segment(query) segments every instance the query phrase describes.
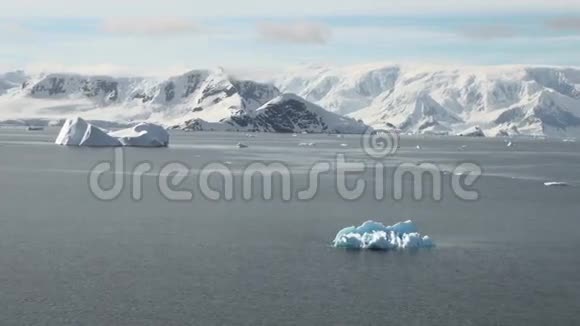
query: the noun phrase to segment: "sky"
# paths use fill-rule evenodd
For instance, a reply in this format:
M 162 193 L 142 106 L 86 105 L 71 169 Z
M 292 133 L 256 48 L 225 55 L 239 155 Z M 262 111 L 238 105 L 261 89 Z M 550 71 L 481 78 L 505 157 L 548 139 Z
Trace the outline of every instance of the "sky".
M 229 69 L 268 70 L 303 64 L 351 64 L 376 62 L 426 63 L 470 65 L 523 64 L 580 66 L 580 0 L 348 0 L 256 0 L 234 1 L 162 0 L 74 0 L 0 0 L 0 71 L 19 69 L 40 71 L 127 75 L 145 74 L 168 75 L 196 68 L 224 67 Z

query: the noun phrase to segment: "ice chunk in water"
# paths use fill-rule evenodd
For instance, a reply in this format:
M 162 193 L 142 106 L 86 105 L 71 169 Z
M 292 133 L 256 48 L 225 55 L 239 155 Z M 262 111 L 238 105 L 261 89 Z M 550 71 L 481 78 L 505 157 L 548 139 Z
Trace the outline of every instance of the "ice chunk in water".
M 382 250 L 403 249 L 430 248 L 436 246 L 429 236 L 421 236 L 415 224 L 411 221 L 401 222 L 391 226 L 386 226 L 381 223 L 373 221 L 367 221 L 358 227 L 352 226 L 343 229 L 338 232 L 333 242 L 334 246 L 338 248 L 355 249 Z
M 118 139 L 124 146 L 143 147 L 167 147 L 169 143 L 169 133 L 161 126 L 149 123 L 140 123 L 134 127 L 109 133 L 109 135 Z
M 64 124 L 59 133 L 55 142 L 57 145 L 74 146 L 101 147 L 117 147 L 122 145 L 119 140 L 109 135 L 104 131 L 80 118 L 76 118 L 72 119 L 68 119 Z
M 547 187 L 566 187 L 571 186 L 568 183 L 564 182 L 546 182 L 543 184 Z
M 81 118 L 74 118 L 66 121 L 62 127 L 55 143 L 60 145 L 73 146 L 104 147 L 132 146 L 139 147 L 167 147 L 169 143 L 169 133 L 161 126 L 149 123 L 141 123 L 132 128 L 125 129 L 109 133 L 87 122 Z

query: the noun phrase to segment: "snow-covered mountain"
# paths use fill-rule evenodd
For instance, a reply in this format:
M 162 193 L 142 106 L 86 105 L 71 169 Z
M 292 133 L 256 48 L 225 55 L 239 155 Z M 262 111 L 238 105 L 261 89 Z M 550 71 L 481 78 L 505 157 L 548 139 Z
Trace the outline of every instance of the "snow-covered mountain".
M 344 67 L 303 66 L 274 75 L 273 79 L 266 83 L 233 78 L 222 70 L 197 70 L 166 79 L 152 78 L 123 78 L 69 74 L 30 75 L 20 71 L 0 75 L 0 121 L 4 123 L 19 123 L 23 121 L 36 124 L 78 116 L 91 121 L 99 120 L 119 124 L 128 124 L 145 121 L 194 130 L 237 130 L 307 132 L 343 132 L 350 128 L 358 129 L 361 125 L 354 120 L 360 120 L 377 129 L 396 129 L 406 133 L 431 134 L 470 134 L 469 130 L 489 136 L 506 135 L 542 135 L 563 137 L 580 136 L 580 69 L 557 67 L 507 66 L 428 66 L 385 64 L 374 64 Z
M 88 120 L 100 120 L 124 123 L 140 121 L 158 122 L 167 125 L 176 125 L 192 119 L 202 119 L 208 122 L 218 122 L 232 116 L 249 114 L 281 93 L 274 85 L 245 80 L 239 80 L 231 77 L 222 71 L 197 70 L 163 80 L 151 78 L 117 78 L 106 76 L 87 76 L 71 74 L 48 74 L 28 78 L 18 83 L 7 83 L 13 79 L 3 78 L 5 82 L 4 94 L 0 97 L 0 120 L 59 120 L 79 115 Z
M 309 66 L 290 70 L 275 79 L 276 84 L 283 92 L 293 92 L 322 106 L 329 111 L 340 113 L 361 120 L 375 128 L 396 128 L 408 133 L 458 134 L 469 128 L 480 128 L 487 136 L 520 134 L 533 135 L 567 136 L 580 134 L 580 69 L 552 67 L 498 66 L 474 67 L 452 67 L 379 64 L 347 67 L 331 67 Z
M 129 124 L 142 121 L 162 123 L 166 126 L 188 130 L 219 130 L 277 132 L 302 132 L 361 133 L 368 129 L 366 125 L 349 118 L 332 113 L 295 95 L 283 94 L 272 84 L 236 79 L 220 70 L 197 70 L 163 80 L 144 78 L 117 78 L 106 76 L 86 76 L 74 74 L 50 74 L 18 79 L 18 75 L 3 75 L 4 95 L 0 97 L 1 119 L 5 122 L 39 124 L 43 121 L 59 120 L 79 115 L 97 124 L 112 127 L 110 123 Z
M 318 133 L 347 133 L 351 134 L 364 133 L 368 127 L 363 123 L 350 118 L 327 111 L 321 107 L 309 102 L 294 94 L 282 94 L 256 110 L 234 115 L 221 121 L 220 124 L 210 123 L 197 119 L 187 121 L 179 127 L 185 130 L 226 130 L 259 132 L 295 133 L 299 132 Z

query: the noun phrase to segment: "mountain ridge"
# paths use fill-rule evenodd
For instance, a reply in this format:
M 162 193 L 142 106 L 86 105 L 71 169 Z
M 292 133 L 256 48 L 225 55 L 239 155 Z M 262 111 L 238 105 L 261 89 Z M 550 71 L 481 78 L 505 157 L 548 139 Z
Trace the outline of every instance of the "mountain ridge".
M 469 127 L 480 127 L 488 136 L 509 135 L 567 136 L 580 134 L 577 121 L 580 114 L 580 69 L 571 67 L 519 66 L 422 66 L 398 64 L 377 64 L 340 67 L 317 67 L 295 68 L 278 77 L 277 85 L 281 90 L 294 92 L 323 106 L 327 109 L 361 120 L 373 127 L 382 129 L 393 127 L 406 133 L 421 134 L 425 133 L 446 134 L 456 134 Z
M 232 77 L 222 69 L 208 70 L 193 70 L 183 74 L 167 78 L 92 76 L 78 74 L 51 74 L 29 75 L 22 71 L 0 74 L 0 121 L 42 121 L 59 120 L 78 115 L 89 120 L 100 120 L 118 123 L 131 123 L 145 121 L 160 123 L 170 127 L 187 126 L 187 122 L 197 122 L 197 128 L 239 125 L 245 119 L 252 118 L 252 124 L 263 126 L 262 131 L 268 131 L 279 117 L 269 116 L 270 121 L 261 123 L 256 118 L 256 111 L 267 103 L 284 94 L 296 94 L 308 108 L 319 108 L 363 122 L 377 129 L 396 129 L 403 133 L 422 134 L 455 135 L 466 129 L 478 127 L 488 136 L 520 135 L 566 137 L 580 135 L 580 69 L 573 67 L 535 66 L 516 65 L 510 66 L 445 66 L 397 64 L 368 64 L 351 66 L 309 66 L 297 67 L 275 74 L 266 82 Z

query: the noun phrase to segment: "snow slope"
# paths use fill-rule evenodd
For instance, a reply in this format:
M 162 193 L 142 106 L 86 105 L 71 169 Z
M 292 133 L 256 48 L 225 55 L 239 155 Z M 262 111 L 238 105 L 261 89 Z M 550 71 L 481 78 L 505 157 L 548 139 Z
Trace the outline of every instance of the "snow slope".
M 360 119 L 375 128 L 396 128 L 408 133 L 457 134 L 469 128 L 480 127 L 487 136 L 519 134 L 557 136 L 578 135 L 580 128 L 580 69 L 553 67 L 491 66 L 480 67 L 428 66 L 386 64 L 343 67 L 331 67 L 309 66 L 292 69 L 275 78 L 276 85 L 283 91 L 293 92 L 332 111 Z
M 23 71 L 14 71 L 16 72 L 0 73 L 0 96 L 7 92 L 9 90 L 15 88 L 19 88 L 28 78 Z

